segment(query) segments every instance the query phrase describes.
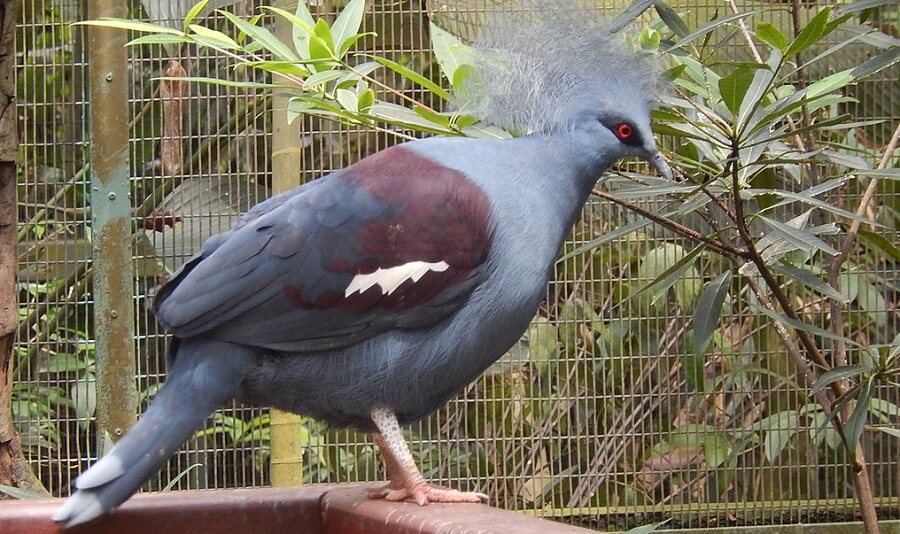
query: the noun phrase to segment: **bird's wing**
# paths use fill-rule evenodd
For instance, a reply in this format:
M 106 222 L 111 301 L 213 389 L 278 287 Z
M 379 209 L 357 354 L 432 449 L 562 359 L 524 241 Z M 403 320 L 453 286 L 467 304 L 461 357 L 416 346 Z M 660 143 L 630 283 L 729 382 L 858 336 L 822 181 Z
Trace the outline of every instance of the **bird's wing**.
M 491 241 L 491 207 L 485 193 L 462 173 L 437 164 L 401 145 L 381 152 L 328 177 L 262 203 L 238 221 L 229 232 L 209 239 L 199 255 L 190 261 L 158 292 L 154 309 L 163 326 L 179 337 L 198 335 L 277 350 L 310 351 L 349 345 L 390 329 L 423 327 L 437 322 L 458 310 L 482 279 Z

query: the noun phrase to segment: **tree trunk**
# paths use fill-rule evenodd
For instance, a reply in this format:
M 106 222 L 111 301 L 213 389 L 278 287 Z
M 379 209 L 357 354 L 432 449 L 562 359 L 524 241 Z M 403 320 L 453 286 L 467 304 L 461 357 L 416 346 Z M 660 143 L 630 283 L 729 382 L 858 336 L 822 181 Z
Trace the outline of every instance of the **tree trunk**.
M 13 423 L 11 409 L 12 389 L 13 351 L 18 318 L 16 279 L 17 272 L 16 229 L 17 214 L 16 201 L 18 140 L 16 118 L 15 93 L 15 2 L 11 0 L 0 0 L 0 483 L 34 491 L 46 491 L 33 474 L 23 453 L 20 440 Z

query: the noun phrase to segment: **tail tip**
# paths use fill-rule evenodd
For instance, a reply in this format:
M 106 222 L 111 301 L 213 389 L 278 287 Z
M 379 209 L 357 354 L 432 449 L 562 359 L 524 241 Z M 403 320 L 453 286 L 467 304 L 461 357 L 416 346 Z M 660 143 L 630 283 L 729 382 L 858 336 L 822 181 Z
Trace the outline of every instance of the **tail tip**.
M 87 491 L 78 491 L 67 499 L 65 503 L 53 514 L 52 519 L 54 522 L 61 523 L 68 528 L 91 520 L 101 515 L 105 512 L 104 508 L 98 497 L 93 492 Z

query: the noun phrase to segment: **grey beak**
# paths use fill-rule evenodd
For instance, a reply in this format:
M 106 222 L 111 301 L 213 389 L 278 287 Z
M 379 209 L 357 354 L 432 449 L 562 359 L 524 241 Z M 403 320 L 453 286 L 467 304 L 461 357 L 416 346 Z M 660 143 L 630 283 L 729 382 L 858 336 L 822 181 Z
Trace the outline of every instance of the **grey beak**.
M 673 177 L 671 169 L 662 155 L 659 151 L 655 151 L 648 160 L 651 165 L 656 169 L 659 174 L 668 180 L 672 180 Z

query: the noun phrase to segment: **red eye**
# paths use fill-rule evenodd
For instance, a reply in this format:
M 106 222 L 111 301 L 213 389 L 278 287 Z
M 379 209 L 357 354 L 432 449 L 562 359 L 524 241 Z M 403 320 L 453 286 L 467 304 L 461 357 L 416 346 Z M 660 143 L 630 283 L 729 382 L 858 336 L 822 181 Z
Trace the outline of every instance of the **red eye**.
M 619 138 L 623 140 L 630 138 L 633 133 L 633 127 L 626 123 L 621 123 L 616 128 L 616 132 Z

